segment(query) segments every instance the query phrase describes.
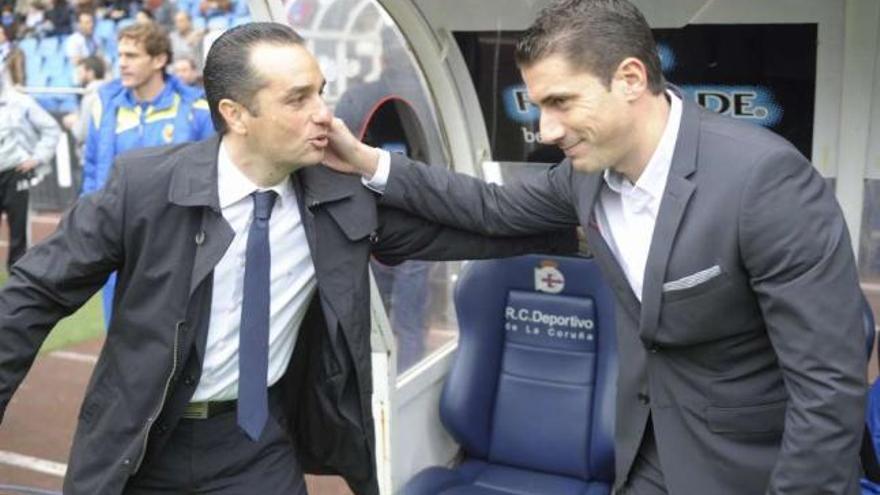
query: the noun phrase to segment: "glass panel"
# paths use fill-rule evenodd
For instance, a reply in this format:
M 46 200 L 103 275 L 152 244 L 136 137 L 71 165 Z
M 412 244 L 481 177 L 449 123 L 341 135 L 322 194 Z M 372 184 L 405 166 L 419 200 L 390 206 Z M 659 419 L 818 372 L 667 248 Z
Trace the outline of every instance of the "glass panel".
M 418 66 L 401 33 L 375 0 L 289 0 L 285 5 L 287 22 L 306 38 L 308 47 L 318 58 L 327 81 L 325 97 L 337 117 L 341 118 L 358 137 L 372 145 L 430 163 L 445 164 L 449 162 L 443 138 L 438 129 L 435 110 Z M 373 269 L 396 339 L 398 351 L 398 373 L 406 371 L 429 353 L 457 336 L 457 327 L 451 297 L 452 284 L 459 270 L 459 263 L 434 263 L 410 261 L 392 268 L 373 261 Z

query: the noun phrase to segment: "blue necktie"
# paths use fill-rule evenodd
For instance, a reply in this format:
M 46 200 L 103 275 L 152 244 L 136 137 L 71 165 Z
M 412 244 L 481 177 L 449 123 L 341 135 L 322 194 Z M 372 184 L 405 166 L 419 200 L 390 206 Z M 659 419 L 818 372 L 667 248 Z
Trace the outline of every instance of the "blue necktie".
M 267 385 L 270 296 L 270 274 L 271 258 L 269 245 L 268 226 L 276 195 L 274 191 L 253 192 L 254 208 L 254 217 L 249 230 L 247 241 L 240 332 L 239 357 L 239 390 L 237 414 L 238 424 L 252 440 L 256 441 L 260 436 L 268 417 Z

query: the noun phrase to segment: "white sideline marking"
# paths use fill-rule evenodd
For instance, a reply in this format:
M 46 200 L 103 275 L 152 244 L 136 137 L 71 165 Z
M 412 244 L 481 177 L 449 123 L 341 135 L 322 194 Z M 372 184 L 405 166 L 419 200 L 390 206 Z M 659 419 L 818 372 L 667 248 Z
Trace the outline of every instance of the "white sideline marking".
M 7 451 L 0 450 L 0 463 L 43 473 L 64 478 L 68 465 L 47 460 Z
M 96 363 L 98 358 L 92 355 L 82 353 L 66 351 L 56 351 L 49 353 L 50 356 L 58 358 L 87 363 L 94 364 Z

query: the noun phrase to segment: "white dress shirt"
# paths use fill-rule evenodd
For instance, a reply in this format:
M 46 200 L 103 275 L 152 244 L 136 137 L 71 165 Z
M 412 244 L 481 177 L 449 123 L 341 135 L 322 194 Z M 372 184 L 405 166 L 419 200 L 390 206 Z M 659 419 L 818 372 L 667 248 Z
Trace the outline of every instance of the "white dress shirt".
M 222 141 L 217 159 L 219 201 L 223 217 L 234 231 L 234 239 L 213 271 L 213 289 L 206 349 L 200 381 L 191 400 L 195 402 L 233 400 L 238 397 L 239 367 L 239 339 L 246 251 L 248 233 L 253 217 L 253 200 L 250 193 L 263 189 L 253 184 L 232 162 Z M 270 189 L 278 193 L 269 222 L 269 236 L 271 259 L 268 376 L 269 387 L 280 379 L 286 369 L 292 355 L 301 323 L 316 287 L 315 271 L 292 183 L 289 178 Z
M 602 189 L 596 210 L 596 219 L 603 237 L 608 244 L 625 274 L 636 297 L 641 301 L 645 269 L 657 216 L 671 166 L 682 115 L 682 101 L 674 93 L 667 91 L 671 105 L 665 129 L 659 142 L 646 167 L 634 185 L 626 177 L 610 169 L 604 172 L 605 185 Z

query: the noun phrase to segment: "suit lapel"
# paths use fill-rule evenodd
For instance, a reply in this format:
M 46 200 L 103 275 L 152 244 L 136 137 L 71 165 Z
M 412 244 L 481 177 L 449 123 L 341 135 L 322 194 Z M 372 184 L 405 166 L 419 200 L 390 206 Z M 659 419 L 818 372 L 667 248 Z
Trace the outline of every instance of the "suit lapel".
M 648 257 L 645 269 L 639 334 L 646 344 L 652 343 L 657 332 L 662 296 L 662 287 L 673 244 L 688 204 L 696 186 L 688 179 L 695 172 L 700 123 L 699 108 L 682 97 L 682 117 L 670 171 L 655 225 Z M 671 87 L 672 91 L 681 96 L 677 88 Z
M 199 230 L 195 233 L 193 241 L 197 246 L 190 282 L 189 292 L 190 296 L 213 269 L 225 253 L 234 236 L 234 232 L 222 216 L 219 205 L 218 188 L 217 162 L 220 140 L 219 135 L 201 142 L 188 148 L 186 153 L 181 154 L 180 163 L 175 168 L 169 189 L 169 202 L 182 206 L 202 208 L 202 217 Z

